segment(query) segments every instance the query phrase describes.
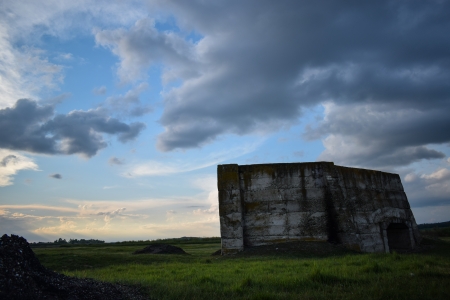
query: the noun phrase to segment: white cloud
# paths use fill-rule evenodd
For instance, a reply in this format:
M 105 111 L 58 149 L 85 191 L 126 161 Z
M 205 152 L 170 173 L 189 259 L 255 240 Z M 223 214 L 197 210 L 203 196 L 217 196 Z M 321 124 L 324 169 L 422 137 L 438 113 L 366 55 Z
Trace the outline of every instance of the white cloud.
M 212 175 L 211 176 L 201 177 L 197 178 L 192 181 L 192 185 L 197 187 L 201 189 L 202 193 L 198 197 L 205 200 L 204 201 L 206 208 L 198 208 L 193 210 L 192 214 L 201 220 L 204 220 L 208 222 L 215 222 L 219 223 L 219 214 L 218 199 L 217 180 L 216 176 Z
M 183 69 L 185 74 L 192 66 L 191 61 L 194 60 L 193 53 L 193 44 L 187 41 L 178 35 L 172 32 L 160 32 L 155 27 L 155 20 L 148 18 L 144 18 L 137 21 L 133 27 L 128 31 L 123 29 L 111 30 L 95 30 L 94 33 L 97 44 L 111 49 L 121 60 L 118 71 L 119 77 L 123 83 L 133 82 L 133 81 L 146 78 L 146 69 L 155 63 L 164 63 L 168 66 L 176 66 L 177 70 Z M 173 70 L 168 72 L 175 72 Z M 166 75 L 165 77 L 171 77 Z
M 59 53 L 56 57 L 57 60 L 68 61 L 72 60 L 73 58 L 73 54 L 71 53 Z
M 173 221 L 175 220 L 175 216 L 177 213 L 177 211 L 173 210 L 169 210 L 167 211 L 166 212 L 166 221 Z
M 24 98 L 36 98 L 41 91 L 56 89 L 63 79 L 62 66 L 49 62 L 45 52 L 36 48 L 27 48 L 29 47 L 16 48 L 11 46 L 7 38 L 0 33 L 0 94 L 2 94 L 0 102 L 0 108 L 8 107 L 13 105 L 17 99 Z
M 214 237 L 220 236 L 219 223 L 215 220 L 211 220 L 206 219 L 198 221 L 176 222 L 167 224 L 159 223 L 151 223 L 140 226 L 137 230 L 145 234 L 154 238 L 180 237 L 183 236 L 211 237 L 216 236 Z
M 445 168 L 442 168 L 430 174 L 425 174 L 420 177 L 423 178 L 427 180 L 429 182 L 441 182 L 450 179 L 450 170 Z
M 62 66 L 49 62 L 49 56 L 53 55 L 40 49 L 26 45 L 38 44 L 43 34 L 61 38 L 68 38 L 77 28 L 79 33 L 88 35 L 94 25 L 101 25 L 116 24 L 123 25 L 132 23 L 138 18 L 147 15 L 142 8 L 143 4 L 136 1 L 118 2 L 86 0 L 76 1 L 63 1 L 55 0 L 41 1 L 25 0 L 23 1 L 2 1 L 2 6 L 0 10 L 0 92 L 2 96 L 0 100 L 0 108 L 12 106 L 19 98 L 39 98 L 41 92 L 46 92 L 53 89 L 57 89 L 64 77 Z M 70 53 L 57 53 L 54 59 L 67 61 L 73 57 Z M 24 45 L 19 48 L 18 44 Z
M 0 149 L 0 186 L 7 186 L 13 184 L 13 179 L 14 175 L 18 172 L 22 170 L 32 170 L 37 171 L 38 167 L 36 163 L 30 158 L 20 154 L 20 153 L 2 149 Z
M 115 216 L 122 214 L 126 209 L 125 207 L 121 207 L 123 208 L 119 208 L 112 211 L 103 212 L 99 212 L 95 214 L 97 215 L 103 215 L 112 217 Z
M 442 168 L 430 174 L 424 174 L 420 176 L 425 182 L 425 188 L 433 195 L 445 196 L 449 197 L 450 193 L 450 170 L 446 168 Z
M 412 182 L 416 181 L 419 177 L 414 173 L 408 173 L 405 177 L 405 182 Z
M 77 213 L 79 210 L 75 208 L 71 207 L 59 206 L 46 205 L 36 204 L 28 204 L 20 205 L 6 204 L 4 205 L 0 205 L 0 209 L 7 210 L 24 210 L 31 211 L 35 210 L 44 211 L 54 211 L 60 213 Z
M 197 153 L 198 158 L 190 158 L 187 154 L 183 155 L 183 159 L 178 159 L 171 157 L 168 161 L 170 162 L 152 160 L 150 161 L 141 161 L 133 163 L 122 173 L 123 176 L 128 177 L 153 176 L 161 176 L 192 171 L 208 167 L 214 165 L 216 165 L 224 161 L 233 159 L 252 152 L 256 150 L 263 142 L 263 139 L 260 139 L 255 142 L 233 147 L 226 150 L 211 152 L 203 157 L 201 153 Z
M 403 181 L 405 190 L 408 196 L 410 203 L 413 208 L 424 207 L 431 206 L 429 207 L 438 206 L 450 206 L 450 169 L 441 167 L 440 167 L 429 173 L 421 172 L 410 172 L 406 174 Z

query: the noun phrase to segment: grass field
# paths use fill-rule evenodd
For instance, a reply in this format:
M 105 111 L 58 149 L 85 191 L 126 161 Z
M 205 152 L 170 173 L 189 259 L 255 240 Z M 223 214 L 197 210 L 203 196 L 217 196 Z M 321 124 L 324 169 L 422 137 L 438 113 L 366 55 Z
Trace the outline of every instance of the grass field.
M 293 254 L 237 255 L 225 257 L 210 255 L 220 248 L 220 238 L 201 241 L 174 241 L 169 243 L 182 248 L 191 255 L 131 255 L 135 251 L 149 244 L 143 242 L 33 249 L 43 265 L 53 270 L 71 276 L 92 278 L 104 281 L 140 286 L 150 299 L 365 299 L 450 299 L 450 241 L 436 240 L 425 240 L 425 244 L 435 247 L 416 254 L 361 254 L 342 250 L 319 255 L 309 252 L 301 252 Z

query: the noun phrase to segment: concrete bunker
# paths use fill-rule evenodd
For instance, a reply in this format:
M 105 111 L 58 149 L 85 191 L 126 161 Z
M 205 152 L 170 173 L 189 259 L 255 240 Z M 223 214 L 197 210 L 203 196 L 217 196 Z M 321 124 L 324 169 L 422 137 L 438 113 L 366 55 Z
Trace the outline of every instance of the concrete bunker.
M 218 166 L 219 209 L 222 243 L 222 255 L 241 251 L 246 247 L 292 241 L 326 241 L 343 244 L 350 248 L 366 252 L 388 252 L 394 250 L 406 250 L 414 248 L 419 242 L 421 238 L 400 179 L 399 175 L 378 171 L 337 166 L 330 162 L 317 162 L 313 163 L 295 163 L 244 165 L 231 164 Z

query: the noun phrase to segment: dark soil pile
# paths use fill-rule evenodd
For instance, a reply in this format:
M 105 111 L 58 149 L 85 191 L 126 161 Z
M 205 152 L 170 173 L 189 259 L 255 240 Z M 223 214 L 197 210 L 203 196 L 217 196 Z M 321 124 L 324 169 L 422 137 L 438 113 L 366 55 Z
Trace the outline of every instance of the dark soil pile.
M 184 250 L 178 247 L 166 244 L 151 244 L 143 249 L 135 251 L 133 254 L 187 254 Z
M 222 255 L 222 252 L 220 248 L 219 250 L 218 250 L 211 254 L 211 256 L 218 256 Z
M 9 236 L 5 234 L 0 238 L 0 299 L 15 299 L 19 300 L 36 299 L 66 299 L 70 300 L 83 299 L 94 299 L 98 300 L 107 299 L 134 299 L 139 300 L 148 299 L 148 297 L 143 296 L 137 288 L 116 284 L 101 282 L 90 279 L 84 279 L 69 277 L 49 270 L 42 266 L 27 242 L 25 238 L 14 235 Z

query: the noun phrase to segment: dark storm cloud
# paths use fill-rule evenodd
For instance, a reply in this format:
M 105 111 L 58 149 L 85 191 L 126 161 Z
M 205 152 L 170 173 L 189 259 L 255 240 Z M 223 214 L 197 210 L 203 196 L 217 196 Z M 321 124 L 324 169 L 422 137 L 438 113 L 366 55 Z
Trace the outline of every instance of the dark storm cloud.
M 9 149 L 22 150 L 39 153 L 54 153 L 55 141 L 49 138 L 46 138 L 44 133 L 40 130 L 40 124 L 45 123 L 54 113 L 53 106 L 38 106 L 36 102 L 25 99 L 22 99 L 17 101 L 14 107 L 2 109 L 0 111 L 0 129 L 0 148 L 5 148 Z
M 435 144 L 443 144 L 450 140 L 450 120 L 448 116 L 450 111 L 445 107 L 437 108 L 433 107 L 423 110 L 408 108 L 402 108 L 395 105 L 351 104 L 338 106 L 329 104 L 326 110 L 326 118 L 314 127 L 307 127 L 305 139 L 315 139 L 327 136 L 324 140 L 325 151 L 319 156 L 319 160 L 330 160 L 346 165 L 376 167 L 402 166 L 425 159 L 436 159 L 445 157 L 444 153 L 429 148 L 424 145 Z
M 426 109 L 433 107 L 448 113 L 450 94 L 450 17 L 450 2 L 446 1 L 242 1 L 173 1 L 161 2 L 175 14 L 182 28 L 196 30 L 205 37 L 195 46 L 196 60 L 190 63 L 195 64 L 197 74 L 180 75 L 184 81 L 182 85 L 165 94 L 165 109 L 160 121 L 166 131 L 159 136 L 159 149 L 166 151 L 181 148 L 196 147 L 212 140 L 219 135 L 229 133 L 242 134 L 277 129 L 295 123 L 302 114 L 302 109 L 328 101 L 343 105 L 366 103 L 376 105 L 387 105 L 387 109 L 409 108 L 420 110 L 430 117 L 434 114 Z M 122 37 L 115 42 L 123 50 L 115 52 L 126 62 L 142 45 L 137 37 L 146 35 L 144 28 L 136 26 L 128 33 L 121 32 Z M 428 140 L 449 141 L 447 134 L 440 130 Z M 416 132 L 425 140 L 432 127 L 426 127 Z M 155 60 L 155 52 L 142 52 L 140 57 Z M 165 62 L 173 69 L 177 65 L 166 58 Z M 411 117 L 405 127 L 416 123 Z M 128 66 L 122 62 L 123 72 Z
M 450 1 L 327 1 L 236 1 L 201 1 L 163 0 L 158 4 L 177 20 L 180 32 L 159 32 L 152 20 L 144 19 L 128 29 L 96 31 L 97 44 L 110 48 L 120 59 L 119 75 L 124 81 L 140 79 L 152 64 L 163 64 L 163 82 L 177 79 L 175 87 L 163 91 L 164 110 L 159 122 L 165 129 L 158 137 L 157 146 L 162 151 L 199 147 L 225 134 L 240 135 L 271 132 L 291 126 L 300 120 L 305 109 L 319 105 L 326 105 L 325 118 L 309 127 L 304 136 L 308 139 L 323 139 L 325 148 L 319 159 L 332 160 L 341 164 L 389 168 L 406 165 L 426 159 L 439 159 L 445 156 L 443 152 L 433 149 L 431 145 L 450 143 L 450 122 L 450 34 Z M 202 38 L 195 43 L 185 38 L 192 30 Z
M 120 142 L 126 142 L 135 138 L 145 126 L 143 123 L 134 123 L 128 124 L 121 122 L 117 119 L 107 117 L 99 111 L 94 110 L 84 111 L 73 111 L 65 115 L 59 114 L 54 117 L 54 109 L 52 105 L 40 106 L 34 101 L 26 99 L 22 99 L 17 101 L 14 107 L 0 110 L 0 148 L 5 148 L 15 150 L 22 150 L 36 153 L 55 154 L 80 154 L 90 157 L 96 154 L 98 150 L 102 149 L 107 145 L 103 138 L 103 134 L 117 135 Z
M 62 175 L 57 173 L 56 174 L 52 174 L 48 176 L 55 179 L 62 179 Z

